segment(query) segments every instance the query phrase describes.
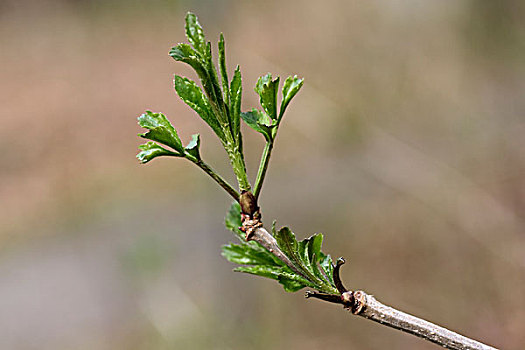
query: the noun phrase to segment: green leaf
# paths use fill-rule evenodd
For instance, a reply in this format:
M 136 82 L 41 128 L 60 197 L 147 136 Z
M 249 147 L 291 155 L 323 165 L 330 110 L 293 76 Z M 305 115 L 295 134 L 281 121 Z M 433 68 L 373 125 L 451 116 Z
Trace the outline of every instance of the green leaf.
M 197 111 L 210 126 L 221 140 L 228 155 L 241 190 L 249 190 L 251 186 L 247 177 L 246 168 L 242 151 L 242 138 L 240 132 L 240 113 L 230 113 L 231 96 L 229 98 L 228 80 L 226 72 L 226 65 L 224 40 L 222 36 L 219 43 L 219 65 L 222 83 L 222 90 L 215 65 L 212 60 L 211 42 L 206 42 L 202 29 L 194 15 L 189 13 L 186 20 L 186 30 L 189 41 L 193 44 L 193 48 L 186 44 L 179 44 L 171 49 L 170 54 L 175 60 L 185 62 L 194 68 L 201 82 L 204 93 L 199 94 L 207 98 L 201 98 L 197 95 L 198 89 L 194 83 L 175 78 L 175 88 L 184 101 Z M 234 102 L 240 106 L 240 90 L 237 90 L 239 101 Z M 207 112 L 202 101 L 207 102 Z M 199 97 L 196 101 L 195 96 Z
M 330 255 L 326 255 L 322 253 L 318 256 L 318 258 L 319 264 L 323 271 L 325 276 L 328 277 L 329 281 L 332 286 L 336 286 L 335 285 L 333 278 L 333 273 L 334 267 L 332 259 Z
M 233 203 L 226 216 L 225 223 L 227 228 L 233 231 L 240 240 L 240 244 L 230 244 L 222 247 L 222 255 L 231 262 L 242 265 L 234 270 L 270 278 L 278 281 L 286 291 L 293 292 L 306 287 L 314 288 L 320 291 L 337 294 L 337 290 L 331 278 L 333 268 L 331 258 L 321 252 L 322 234 L 315 235 L 300 242 L 296 242 L 295 235 L 287 228 L 281 229 L 278 233 L 274 233 L 281 249 L 303 274 L 298 274 L 271 253 L 254 241 L 246 242 L 243 233 L 238 229 L 241 224 L 240 204 Z
M 217 110 L 216 112 L 218 120 L 226 124 L 230 124 L 228 118 L 228 114 L 223 100 L 222 93 L 217 74 L 215 66 L 213 63 L 212 58 L 211 42 L 207 42 L 206 47 L 206 52 L 205 65 L 207 72 L 207 78 L 200 78 L 203 85 L 208 92 L 208 95 L 211 100 L 212 104 L 216 105 Z
M 185 148 L 186 152 L 193 156 L 194 157 L 199 160 L 201 160 L 200 153 L 200 135 L 198 134 L 193 134 L 192 137 L 191 141 L 189 142 Z
M 241 241 L 244 241 L 244 237 L 243 233 L 238 229 L 242 226 L 241 215 L 241 210 L 239 202 L 233 202 L 228 211 L 225 218 L 225 224 L 226 228 L 230 230 L 236 234 L 236 235 L 241 237 Z
M 209 125 L 221 140 L 225 141 L 224 134 L 222 129 L 214 113 L 213 112 L 208 100 L 200 88 L 196 83 L 189 79 L 175 75 L 174 82 L 174 86 L 177 93 L 182 100 L 196 112 L 197 112 L 202 119 Z
M 231 262 L 244 265 L 235 269 L 235 271 L 249 273 L 274 279 L 278 281 L 282 284 L 286 291 L 296 291 L 305 287 L 311 287 L 311 283 L 302 277 L 296 274 L 287 266 L 275 256 L 255 241 L 251 241 L 247 242 L 244 238 L 244 234 L 239 229 L 241 222 L 240 205 L 234 201 L 227 214 L 225 220 L 226 227 L 235 233 L 240 240 L 240 244 L 230 244 L 222 247 L 222 255 Z
M 321 249 L 323 238 L 322 234 L 316 234 L 307 239 L 306 250 L 306 257 L 309 261 L 308 265 L 314 273 L 316 277 L 326 282 L 325 277 L 323 273 L 319 267 L 319 259 L 322 255 Z M 330 280 L 326 281 L 330 284 Z
M 314 288 L 315 286 L 307 280 L 300 276 L 292 272 L 287 271 L 286 268 L 281 267 L 267 266 L 255 265 L 257 266 L 243 266 L 235 268 L 234 271 L 247 273 L 277 280 L 283 287 L 287 292 L 295 292 L 303 288 L 308 287 Z
M 146 163 L 157 157 L 162 156 L 169 156 L 182 157 L 182 155 L 178 153 L 167 150 L 159 145 L 153 142 L 148 142 L 145 144 L 141 145 L 138 147 L 141 151 L 136 156 L 141 163 Z
M 302 269 L 301 265 L 302 265 L 301 259 L 298 255 L 298 243 L 292 231 L 287 227 L 283 227 L 278 231 L 273 233 L 280 248 L 288 257 L 293 258 L 292 261 L 297 268 Z
M 283 285 L 284 290 L 287 292 L 295 292 L 306 287 L 315 288 L 315 286 L 310 283 L 305 279 L 302 280 L 304 281 L 299 281 L 292 279 L 287 278 L 283 275 L 281 275 L 279 279 L 279 283 Z M 296 276 L 298 275 L 293 275 Z
M 320 233 L 298 242 L 293 233 L 288 227 L 284 227 L 274 234 L 279 246 L 285 255 L 287 255 L 297 269 L 302 272 L 304 277 L 309 281 L 315 285 L 317 289 L 324 292 L 337 294 L 337 290 L 331 277 L 332 270 L 326 266 L 327 262 L 327 257 L 321 252 L 322 236 Z M 322 261 L 326 265 L 321 265 Z M 331 258 L 329 262 L 331 264 Z
M 198 53 L 188 44 L 181 43 L 171 49 L 169 53 L 170 56 L 177 61 L 183 62 L 189 64 L 197 73 L 201 79 L 207 76 L 204 62 Z
M 279 121 L 281 120 L 284 113 L 288 105 L 294 96 L 295 96 L 302 86 L 304 82 L 304 79 L 299 79 L 296 75 L 293 77 L 289 76 L 285 81 L 282 90 L 282 98 L 280 111 L 279 116 Z
M 258 93 L 260 97 L 260 101 L 261 105 L 266 112 L 273 120 L 277 120 L 277 94 L 279 82 L 279 77 L 272 81 L 272 76 L 269 72 L 268 74 L 259 78 L 256 84 L 255 89 L 256 93 Z
M 171 49 L 169 53 L 175 60 L 185 62 L 194 68 L 200 79 L 205 92 L 210 100 L 209 101 L 215 114 L 217 119 L 226 122 L 225 118 L 227 113 L 221 94 L 216 71 L 212 61 L 211 43 L 206 41 L 202 28 L 194 14 L 189 12 L 186 17 L 186 35 L 193 48 L 187 44 L 179 44 Z
M 189 41 L 193 46 L 195 50 L 204 56 L 205 54 L 205 49 L 206 45 L 205 38 L 202 27 L 201 27 L 195 14 L 188 12 L 185 19 L 186 20 L 186 24 L 185 28 L 187 37 Z
M 221 32 L 220 37 L 218 44 L 219 52 L 219 63 L 223 93 L 223 97 L 226 105 L 230 105 L 229 88 L 229 84 L 226 65 L 225 44 L 223 35 Z
M 230 86 L 230 113 L 233 136 L 237 139 L 240 139 L 241 135 L 240 128 L 241 108 L 242 88 L 242 81 L 241 74 L 239 66 L 237 66 L 232 79 Z
M 210 56 L 202 57 L 192 48 L 187 44 L 179 44 L 170 50 L 170 56 L 176 60 L 189 64 L 197 73 L 208 98 L 207 101 L 214 114 L 216 114 L 216 118 L 221 118 L 222 108 L 222 100 L 220 88 L 218 85 L 215 69 L 211 60 L 211 48 L 208 44 L 205 49 L 209 51 Z
M 241 113 L 241 117 L 251 128 L 258 132 L 262 134 L 269 143 L 272 138 L 272 132 L 273 124 L 272 126 L 273 121 L 266 113 L 253 109 L 252 111 L 246 112 Z
M 140 126 L 149 130 L 148 132 L 138 135 L 144 138 L 161 143 L 170 147 L 182 154 L 184 152 L 182 144 L 174 128 L 165 116 L 161 113 L 156 113 L 149 111 L 144 112 L 138 119 Z
M 275 257 L 259 245 L 250 243 L 232 244 L 222 246 L 222 255 L 231 262 L 243 265 L 257 265 L 280 266 L 284 266 Z

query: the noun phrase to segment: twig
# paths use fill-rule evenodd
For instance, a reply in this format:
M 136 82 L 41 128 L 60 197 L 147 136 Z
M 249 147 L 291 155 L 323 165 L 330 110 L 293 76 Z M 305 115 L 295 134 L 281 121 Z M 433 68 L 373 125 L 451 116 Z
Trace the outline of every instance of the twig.
M 333 303 L 341 304 L 347 309 L 351 310 L 353 314 L 361 316 L 389 327 L 409 333 L 448 349 L 459 350 L 496 350 L 494 348 L 419 318 L 385 305 L 376 300 L 373 296 L 362 291 L 348 291 L 340 279 L 340 268 L 345 262 L 344 258 L 339 258 L 333 272 L 334 283 L 339 294 L 331 294 L 315 291 L 306 292 L 306 298 L 314 298 Z M 303 275 L 287 256 L 280 249 L 275 238 L 263 227 L 260 211 L 255 196 L 250 192 L 243 192 L 240 198 L 242 223 L 241 230 L 246 233 L 246 240 L 252 240 L 257 242 L 282 261 L 296 273 Z
M 378 301 L 371 295 L 363 291 L 357 291 L 353 292 L 346 292 L 336 300 L 335 296 L 314 292 L 307 292 L 306 298 L 314 297 L 329 302 L 343 304 L 346 308 L 351 309 L 353 314 L 361 316 L 389 327 L 403 331 L 439 345 L 447 349 L 460 350 L 495 350 L 495 348 L 466 337 L 435 324 L 385 305 Z
M 298 270 L 295 266 L 286 255 L 282 252 L 277 243 L 276 239 L 263 227 L 258 218 L 252 219 L 254 218 L 245 217 L 243 221 L 243 226 L 242 230 L 246 233 L 246 241 L 256 241 L 271 253 L 283 262 L 289 267 L 297 274 L 302 275 L 302 272 Z
M 494 350 L 495 348 L 484 344 L 419 318 L 385 305 L 376 300 L 373 296 L 361 291 L 356 291 L 353 298 L 363 305 L 358 315 L 388 326 L 411 334 L 442 346 L 448 349 L 465 350 Z
M 466 337 L 442 327 L 432 323 L 385 305 L 376 300 L 373 296 L 362 291 L 344 291 L 339 295 L 316 292 L 307 292 L 306 298 L 314 297 L 328 302 L 341 304 L 346 308 L 351 310 L 353 314 L 361 316 L 389 327 L 409 333 L 426 340 L 437 344 L 447 349 L 460 350 L 495 350 L 495 348 Z M 275 239 L 267 230 L 262 227 L 256 227 L 252 230 L 247 232 L 247 239 L 256 241 L 277 257 L 293 270 L 298 273 L 300 273 L 288 258 L 279 248 Z M 341 258 L 334 270 L 334 279 L 338 288 L 344 288 L 338 276 L 340 266 L 345 262 Z

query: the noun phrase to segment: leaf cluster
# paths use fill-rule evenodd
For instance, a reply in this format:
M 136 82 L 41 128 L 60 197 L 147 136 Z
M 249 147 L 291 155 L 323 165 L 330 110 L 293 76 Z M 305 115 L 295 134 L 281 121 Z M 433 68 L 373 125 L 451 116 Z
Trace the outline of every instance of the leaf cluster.
M 306 287 L 312 288 L 322 292 L 333 294 L 338 293 L 333 280 L 333 263 L 330 255 L 325 255 L 321 250 L 323 235 L 317 234 L 298 242 L 294 234 L 287 226 L 276 231 L 274 225 L 272 232 L 281 250 L 290 260 L 298 272 L 294 271 L 270 252 L 254 241 L 246 241 L 243 234 L 239 229 L 241 222 L 240 207 L 238 203 L 233 203 L 225 218 L 225 226 L 235 234 L 240 240 L 239 244 L 231 243 L 222 247 L 222 255 L 231 262 L 241 265 L 233 270 L 277 280 L 287 292 L 294 292 Z
M 207 41 L 202 28 L 194 14 L 188 13 L 186 17 L 185 33 L 189 43 L 181 43 L 174 46 L 168 53 L 174 60 L 188 64 L 195 70 L 200 82 L 200 86 L 193 80 L 178 75 L 174 75 L 174 88 L 179 97 L 200 116 L 203 121 L 214 131 L 227 153 L 234 172 L 237 178 L 240 191 L 251 191 L 251 185 L 248 180 L 244 158 L 241 128 L 241 119 L 258 132 L 262 133 L 268 144 L 274 142 L 279 124 L 289 103 L 302 86 L 303 80 L 296 77 L 287 77 L 282 90 L 282 100 L 278 111 L 277 106 L 277 92 L 280 78 L 272 79 L 271 73 L 259 78 L 254 90 L 259 94 L 262 110 L 253 110 L 245 113 L 241 112 L 242 90 L 242 79 L 239 65 L 235 70 L 230 81 L 228 77 L 224 36 L 220 35 L 218 43 L 218 67 L 213 62 L 211 42 Z M 200 166 L 204 163 L 200 156 L 200 139 L 198 134 L 193 135 L 189 144 L 184 147 L 174 128 L 163 114 L 148 111 L 139 118 L 139 125 L 150 131 L 138 135 L 153 141 L 139 146 L 140 151 L 137 157 L 143 164 L 159 156 L 184 157 Z M 255 187 L 260 189 L 268 164 L 269 152 L 265 152 L 258 174 Z M 206 164 L 206 172 L 231 194 L 238 193 Z M 161 145 L 169 146 L 169 150 Z
M 268 166 L 271 153 L 278 129 L 288 105 L 303 85 L 303 79 L 293 76 L 288 77 L 282 86 L 280 104 L 278 98 L 280 77 L 275 78 L 269 73 L 259 78 L 255 86 L 255 91 L 259 96 L 261 109 L 253 109 L 247 112 L 241 112 L 242 89 L 242 76 L 238 65 L 229 81 L 227 70 L 224 37 L 220 35 L 218 43 L 218 66 L 213 63 L 211 44 L 206 39 L 202 28 L 194 14 L 187 13 L 185 29 L 189 44 L 185 43 L 178 44 L 170 50 L 169 55 L 176 61 L 185 63 L 191 66 L 197 74 L 200 84 L 188 78 L 177 75 L 174 78 L 174 89 L 183 102 L 193 109 L 218 137 L 227 153 L 239 186 L 239 193 L 200 158 L 200 134 L 194 134 L 188 144 L 184 145 L 178 135 L 176 130 L 164 114 L 147 111 L 138 118 L 139 125 L 148 131 L 138 135 L 150 141 L 140 146 L 137 157 L 143 164 L 162 156 L 185 158 L 196 164 L 211 177 L 237 201 L 231 208 L 226 218 L 226 226 L 235 233 L 240 240 L 239 244 L 230 244 L 223 247 L 222 254 L 230 261 L 241 265 L 234 270 L 274 279 L 280 282 L 286 291 L 294 292 L 307 286 L 327 293 L 337 293 L 333 278 L 333 265 L 331 257 L 321 252 L 323 235 L 317 234 L 298 242 L 290 228 L 284 227 L 277 231 L 273 228 L 273 234 L 280 249 L 291 261 L 293 268 L 287 265 L 276 256 L 256 242 L 245 240 L 242 232 L 237 228 L 241 225 L 240 192 L 252 190 L 248 180 L 244 158 L 241 128 L 241 119 L 254 130 L 262 134 L 266 142 L 254 186 L 253 196 L 254 200 L 253 207 L 258 208 L 256 204 Z
M 140 151 L 136 157 L 144 164 L 159 156 L 189 157 L 196 160 L 200 160 L 199 148 L 200 144 L 200 138 L 199 134 L 192 135 L 192 139 L 185 148 L 176 131 L 167 119 L 162 113 L 156 113 L 147 111 L 138 118 L 139 125 L 149 130 L 145 133 L 138 134 L 142 137 L 154 141 L 139 146 Z M 171 151 L 159 145 L 158 143 L 171 147 Z
M 258 79 L 255 87 L 255 91 L 259 96 L 261 105 L 263 110 L 254 109 L 248 112 L 243 112 L 241 115 L 242 119 L 253 129 L 263 135 L 267 142 L 274 142 L 277 132 L 279 126 L 285 111 L 292 98 L 294 97 L 303 85 L 304 79 L 300 79 L 296 76 L 290 77 L 286 79 L 282 89 L 282 98 L 279 110 L 277 108 L 277 96 L 280 77 L 278 77 L 273 80 L 270 72 Z

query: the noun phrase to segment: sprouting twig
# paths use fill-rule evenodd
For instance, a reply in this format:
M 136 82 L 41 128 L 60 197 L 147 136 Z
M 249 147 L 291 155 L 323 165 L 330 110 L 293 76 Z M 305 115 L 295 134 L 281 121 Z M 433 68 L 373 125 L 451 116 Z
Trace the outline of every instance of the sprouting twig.
M 201 27 L 194 14 L 188 13 L 186 17 L 186 34 L 191 45 L 179 44 L 170 50 L 170 56 L 176 60 L 190 65 L 196 72 L 202 82 L 202 90 L 194 81 L 176 75 L 174 82 L 176 92 L 186 104 L 196 111 L 212 129 L 221 141 L 228 155 L 239 185 L 240 193 L 201 159 L 199 150 L 200 139 L 198 134 L 192 136 L 192 140 L 187 146 L 183 145 L 175 129 L 163 114 L 148 111 L 139 118 L 139 125 L 149 131 L 139 136 L 153 141 L 140 146 L 139 160 L 144 163 L 161 156 L 183 157 L 193 162 L 212 178 L 237 202 L 241 210 L 241 229 L 246 235 L 246 241 L 256 241 L 293 271 L 295 279 L 281 279 L 284 275 L 278 273 L 277 278 L 287 291 L 296 291 L 306 286 L 316 288 L 316 292 L 308 292 L 305 296 L 343 305 L 353 313 L 393 328 L 412 334 L 449 349 L 468 350 L 489 350 L 493 348 L 431 323 L 382 304 L 372 296 L 362 291 L 348 291 L 341 282 L 339 271 L 344 262 L 341 257 L 334 268 L 331 256 L 321 253 L 322 235 L 317 234 L 298 242 L 290 229 L 285 227 L 275 233 L 276 238 L 263 227 L 260 210 L 257 203 L 265 177 L 278 128 L 287 106 L 303 85 L 303 80 L 295 76 L 288 77 L 282 87 L 282 97 L 279 113 L 277 109 L 277 95 L 280 77 L 273 79 L 270 73 L 259 78 L 255 90 L 259 95 L 263 111 L 255 110 L 241 114 L 242 80 L 238 67 L 230 84 L 228 80 L 225 57 L 224 39 L 221 34 L 219 45 L 220 86 L 216 69 L 212 61 L 211 43 L 206 41 Z M 252 128 L 263 135 L 267 141 L 262 157 L 253 192 L 247 176 L 242 148 L 241 117 Z M 255 258 L 249 256 L 248 260 L 239 259 L 237 247 L 246 254 L 253 248 L 248 245 L 238 246 L 225 246 L 223 252 L 230 251 L 225 257 L 234 262 L 254 262 L 261 270 L 238 269 L 238 271 L 248 272 L 268 277 L 268 266 L 258 263 L 257 256 L 261 253 L 267 257 L 263 250 L 256 250 Z M 233 215 L 226 226 L 237 233 L 238 222 Z M 161 144 L 173 150 L 165 149 Z
M 343 285 L 339 276 L 339 269 L 344 263 L 344 259 L 339 258 L 334 269 L 334 281 L 340 295 L 317 292 L 307 292 L 305 297 L 319 299 L 333 303 L 341 304 L 347 309 L 351 310 L 353 314 L 361 316 L 389 327 L 409 333 L 448 349 L 459 350 L 496 350 L 494 348 L 422 319 L 385 305 L 376 300 L 373 296 L 363 291 L 348 291 Z M 282 261 L 294 271 L 300 273 L 284 253 L 280 250 L 274 237 L 263 227 L 258 217 L 251 218 L 244 214 L 243 229 L 247 235 L 247 239 L 257 241 L 271 253 Z

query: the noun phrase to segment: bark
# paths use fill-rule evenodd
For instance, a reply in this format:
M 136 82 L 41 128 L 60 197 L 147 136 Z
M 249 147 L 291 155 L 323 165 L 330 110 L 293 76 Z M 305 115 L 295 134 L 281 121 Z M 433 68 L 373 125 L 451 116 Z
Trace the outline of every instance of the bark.
M 437 344 L 447 349 L 464 350 L 494 350 L 495 348 L 466 337 L 442 327 L 432 323 L 385 305 L 376 300 L 373 296 L 361 291 L 352 292 L 354 297 L 363 306 L 358 311 L 357 315 L 364 317 L 379 323 L 411 334 Z

